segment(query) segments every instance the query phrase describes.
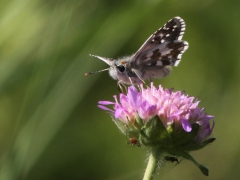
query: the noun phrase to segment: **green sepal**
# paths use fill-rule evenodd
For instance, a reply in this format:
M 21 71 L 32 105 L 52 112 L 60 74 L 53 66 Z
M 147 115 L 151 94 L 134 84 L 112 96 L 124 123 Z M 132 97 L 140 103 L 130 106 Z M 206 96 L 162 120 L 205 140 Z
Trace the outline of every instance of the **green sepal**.
M 128 132 L 127 136 L 130 138 L 134 138 L 138 140 L 139 138 L 139 134 L 140 130 L 144 124 L 142 119 L 138 116 L 134 121 L 135 122 L 130 122 L 129 120 L 128 125 Z
M 133 122 L 128 121 L 128 123 L 127 124 L 118 119 L 115 119 L 113 116 L 112 118 L 113 122 L 114 122 L 123 134 L 124 134 L 129 138 L 133 138 L 139 141 L 139 135 L 140 130 L 144 124 L 142 119 L 140 117 L 136 117 L 136 118 Z
M 172 143 L 171 138 L 167 130 L 162 122 L 158 116 L 154 116 L 145 123 L 144 127 L 141 128 L 140 132 L 140 136 L 139 138 L 140 142 L 146 146 L 152 146 L 157 147 L 166 146 L 170 146 Z
M 173 151 L 172 149 L 170 153 L 169 151 L 170 154 L 180 156 L 188 160 L 189 160 L 196 165 L 205 176 L 208 176 L 209 175 L 209 171 L 208 168 L 203 165 L 200 164 L 187 152 L 175 149 Z
M 112 120 L 123 134 L 127 134 L 129 131 L 129 129 L 127 125 L 121 121 L 112 117 Z
M 193 145 L 188 147 L 184 147 L 184 150 L 188 152 L 189 151 L 193 151 L 201 149 L 207 145 L 211 143 L 217 139 L 215 138 L 210 138 L 205 140 L 201 143 L 199 144 L 193 144 Z
M 144 121 L 138 116 L 137 116 L 134 123 L 137 128 L 138 126 L 139 131 L 144 125 Z
M 196 137 L 198 133 L 199 127 L 200 127 L 199 124 L 195 123 L 196 124 L 191 124 L 192 128 L 193 129 L 189 132 L 186 132 L 183 128 L 175 127 L 177 125 L 174 123 L 169 127 L 168 131 L 170 135 L 173 142 L 174 147 L 183 148 L 187 145 L 192 143 L 193 141 Z
M 211 143 L 217 139 L 215 138 L 210 138 L 205 140 L 204 139 L 203 144 L 207 145 Z

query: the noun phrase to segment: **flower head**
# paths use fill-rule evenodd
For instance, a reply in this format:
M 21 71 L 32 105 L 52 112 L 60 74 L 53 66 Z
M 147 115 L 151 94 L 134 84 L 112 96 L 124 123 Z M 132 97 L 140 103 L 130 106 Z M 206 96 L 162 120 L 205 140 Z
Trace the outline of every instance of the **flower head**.
M 99 102 L 99 108 L 109 111 L 113 115 L 114 119 L 116 119 L 122 122 L 127 125 L 131 124 L 129 123 L 135 124 L 135 122 L 139 117 L 143 122 L 143 124 L 150 120 L 153 117 L 157 116 L 162 122 L 166 129 L 168 129 L 174 124 L 175 128 L 182 129 L 186 132 L 191 132 L 193 129 L 193 125 L 198 125 L 198 131 L 195 140 L 200 142 L 210 136 L 213 129 L 213 125 L 212 128 L 209 121 L 214 117 L 204 113 L 204 109 L 198 107 L 199 101 L 194 99 L 194 97 L 189 97 L 181 92 L 180 91 L 174 92 L 172 90 L 166 89 L 164 90 L 160 85 L 157 89 L 152 83 L 150 88 L 144 89 L 142 85 L 140 93 L 134 86 L 129 87 L 127 95 L 123 94 L 120 94 L 119 103 L 116 96 L 114 96 L 116 102 L 102 101 Z M 106 105 L 114 105 L 114 110 L 107 108 Z
M 203 108 L 197 107 L 200 101 L 195 99 L 194 97 L 190 97 L 179 91 L 175 92 L 171 89 L 163 89 L 160 85 L 157 89 L 152 83 L 150 88 L 144 89 L 141 84 L 139 92 L 134 86 L 130 86 L 126 95 L 124 94 L 120 94 L 119 99 L 114 95 L 115 102 L 105 101 L 99 101 L 98 107 L 109 112 L 113 118 L 114 121 L 122 132 L 126 134 L 130 138 L 136 139 L 142 146 L 146 146 L 154 148 L 159 148 L 172 155 L 178 155 L 190 159 L 186 153 L 195 150 L 199 149 L 214 141 L 216 139 L 208 137 L 213 133 L 214 121 L 211 126 L 210 120 L 214 117 L 205 113 Z M 108 109 L 107 105 L 113 105 L 113 109 Z

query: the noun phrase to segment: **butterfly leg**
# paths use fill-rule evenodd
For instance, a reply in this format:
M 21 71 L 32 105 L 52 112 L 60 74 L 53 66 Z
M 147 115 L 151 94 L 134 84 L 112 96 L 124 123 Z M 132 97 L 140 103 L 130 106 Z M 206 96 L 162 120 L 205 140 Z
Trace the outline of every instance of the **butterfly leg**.
M 133 83 L 131 79 L 131 77 L 128 77 L 131 84 L 132 86 L 133 84 Z
M 121 84 L 117 83 L 117 87 L 120 93 L 124 92 L 123 91 Z
M 124 87 L 126 92 L 127 92 L 127 90 L 126 86 L 122 83 L 124 81 L 118 80 L 117 83 L 117 87 L 120 93 L 123 93 L 124 92 L 122 87 Z

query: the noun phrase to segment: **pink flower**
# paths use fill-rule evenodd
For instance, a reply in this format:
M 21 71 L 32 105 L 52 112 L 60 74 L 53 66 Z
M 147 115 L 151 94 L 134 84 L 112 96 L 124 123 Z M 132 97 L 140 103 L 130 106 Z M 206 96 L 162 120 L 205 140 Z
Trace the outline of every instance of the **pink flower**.
M 171 89 L 163 89 L 160 85 L 157 89 L 152 83 L 150 88 L 144 89 L 141 84 L 139 92 L 134 86 L 129 87 L 127 94 L 120 94 L 119 99 L 114 95 L 115 102 L 105 101 L 99 101 L 98 107 L 109 112 L 112 117 L 114 122 L 123 133 L 128 136 L 130 143 L 139 147 L 144 146 L 152 148 L 155 152 L 166 153 L 170 155 L 165 157 L 179 157 L 187 159 L 193 162 L 201 171 L 204 175 L 208 175 L 208 169 L 196 161 L 188 152 L 198 150 L 213 142 L 216 139 L 210 137 L 214 127 L 214 122 L 211 123 L 213 116 L 205 114 L 204 108 L 197 107 L 200 101 L 179 91 L 175 92 Z M 108 108 L 109 105 L 113 106 L 113 109 Z
M 139 118 L 145 123 L 154 116 L 158 116 L 164 125 L 167 130 L 171 125 L 175 124 L 175 127 L 181 128 L 186 132 L 192 132 L 192 124 L 196 124 L 199 125 L 197 136 L 195 138 L 198 142 L 203 140 L 210 136 L 212 132 L 214 126 L 211 127 L 210 120 L 214 117 L 204 113 L 204 109 L 198 107 L 199 101 L 194 99 L 194 97 L 190 97 L 186 95 L 179 91 L 173 93 L 173 90 L 166 89 L 164 90 L 160 85 L 157 89 L 152 83 L 150 88 L 144 89 L 142 85 L 141 86 L 140 93 L 134 86 L 130 86 L 128 89 L 127 95 L 123 94 L 120 94 L 119 103 L 116 96 L 114 96 L 116 102 L 103 101 L 99 101 L 98 107 L 109 112 L 117 119 L 121 121 L 125 124 L 134 123 L 137 118 Z M 114 105 L 113 110 L 105 107 L 109 105 Z

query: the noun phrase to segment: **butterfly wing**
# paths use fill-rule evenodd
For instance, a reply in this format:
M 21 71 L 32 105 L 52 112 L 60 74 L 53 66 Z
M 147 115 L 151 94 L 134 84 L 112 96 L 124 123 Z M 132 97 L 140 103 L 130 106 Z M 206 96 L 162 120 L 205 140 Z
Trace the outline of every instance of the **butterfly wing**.
M 147 39 L 147 40 L 134 55 L 131 61 L 131 66 L 134 67 L 143 67 L 147 68 L 147 67 L 151 68 L 158 67 L 163 67 L 164 65 L 168 65 L 177 66 L 181 59 L 182 54 L 186 51 L 188 47 L 188 43 L 185 41 L 181 40 L 185 30 L 186 25 L 185 24 L 184 20 L 179 17 L 175 17 L 167 22 L 163 27 L 158 30 Z

